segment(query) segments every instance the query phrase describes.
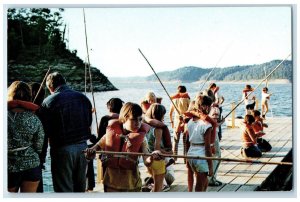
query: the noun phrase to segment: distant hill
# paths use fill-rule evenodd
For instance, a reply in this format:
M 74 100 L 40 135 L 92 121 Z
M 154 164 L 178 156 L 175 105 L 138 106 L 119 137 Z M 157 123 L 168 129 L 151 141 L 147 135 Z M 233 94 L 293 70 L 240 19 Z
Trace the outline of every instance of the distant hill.
M 209 80 L 228 81 L 238 81 L 255 80 L 259 80 L 265 78 L 265 70 L 267 76 L 282 60 L 274 60 L 261 64 L 250 65 L 240 66 L 235 66 L 223 68 L 215 68 L 209 77 Z M 190 82 L 194 82 L 198 81 L 205 80 L 213 68 L 205 68 L 190 66 L 188 67 L 184 67 L 171 71 L 159 72 L 158 75 L 162 81 L 173 81 Z M 285 61 L 269 78 L 270 80 L 281 79 L 286 79 L 292 82 L 292 74 L 293 76 L 292 67 L 292 61 Z M 157 81 L 155 74 L 145 77 L 145 81 Z

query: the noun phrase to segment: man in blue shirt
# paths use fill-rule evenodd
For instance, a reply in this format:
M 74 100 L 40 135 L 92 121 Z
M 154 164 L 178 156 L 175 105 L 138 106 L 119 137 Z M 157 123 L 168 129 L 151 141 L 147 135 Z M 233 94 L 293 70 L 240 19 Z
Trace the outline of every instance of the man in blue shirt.
M 81 151 L 87 149 L 87 141 L 91 135 L 90 127 L 92 122 L 92 106 L 88 98 L 84 95 L 69 88 L 66 84 L 64 77 L 59 72 L 55 72 L 48 75 L 46 82 L 47 87 L 51 94 L 43 102 L 40 109 L 39 114 L 44 127 L 45 133 L 49 139 L 51 162 L 51 168 L 53 184 L 55 192 L 84 192 L 86 188 L 86 175 L 87 161 Z

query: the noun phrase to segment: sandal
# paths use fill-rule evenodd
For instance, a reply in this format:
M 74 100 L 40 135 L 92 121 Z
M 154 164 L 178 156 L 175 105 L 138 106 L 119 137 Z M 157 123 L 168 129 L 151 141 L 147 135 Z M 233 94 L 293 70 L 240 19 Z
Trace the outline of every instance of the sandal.
M 223 183 L 217 180 L 216 181 L 210 182 L 209 181 L 209 186 L 221 186 Z

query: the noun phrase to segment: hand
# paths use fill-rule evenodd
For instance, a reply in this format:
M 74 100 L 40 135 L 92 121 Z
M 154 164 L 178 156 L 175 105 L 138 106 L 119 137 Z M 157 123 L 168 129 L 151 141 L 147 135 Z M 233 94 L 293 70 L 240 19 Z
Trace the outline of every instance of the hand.
M 218 126 L 222 125 L 225 121 L 225 118 L 224 120 L 223 115 L 220 121 L 219 119 Z
M 162 155 L 161 151 L 160 150 L 156 150 L 152 152 L 151 155 L 151 159 L 156 160 L 163 160 L 164 158 Z
M 89 160 L 91 160 L 95 158 L 96 156 L 96 150 L 92 148 L 87 148 L 85 151 L 85 158 Z
M 213 145 L 212 144 L 211 149 L 212 154 L 213 156 L 216 152 L 215 146 Z

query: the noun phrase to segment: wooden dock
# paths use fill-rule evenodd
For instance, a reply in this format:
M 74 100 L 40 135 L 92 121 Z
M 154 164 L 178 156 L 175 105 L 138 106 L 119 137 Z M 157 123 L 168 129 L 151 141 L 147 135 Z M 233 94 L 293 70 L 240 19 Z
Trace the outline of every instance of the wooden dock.
M 223 182 L 223 185 L 216 187 L 209 187 L 208 192 L 242 192 L 259 190 L 258 189 L 274 171 L 278 165 L 231 162 L 221 162 L 218 172 L 217 177 L 218 180 Z M 264 138 L 269 141 L 272 146 L 272 150 L 263 154 L 263 156 L 257 160 L 266 161 L 279 162 L 283 160 L 292 149 L 293 144 L 292 139 L 292 117 L 278 117 L 274 118 L 267 118 L 266 123 L 270 126 L 265 129 L 266 134 Z M 221 147 L 222 157 L 227 158 L 242 158 L 240 153 L 241 141 L 241 133 L 239 128 L 228 128 L 223 131 L 223 137 L 220 143 Z M 170 192 L 187 192 L 187 172 L 185 164 L 183 164 L 183 159 L 178 159 L 177 163 L 174 165 L 175 173 L 175 180 L 171 187 Z M 144 166 L 140 167 L 142 179 L 149 176 Z M 94 192 L 103 192 L 102 184 L 98 183 Z M 182 154 L 181 150 L 178 154 Z

